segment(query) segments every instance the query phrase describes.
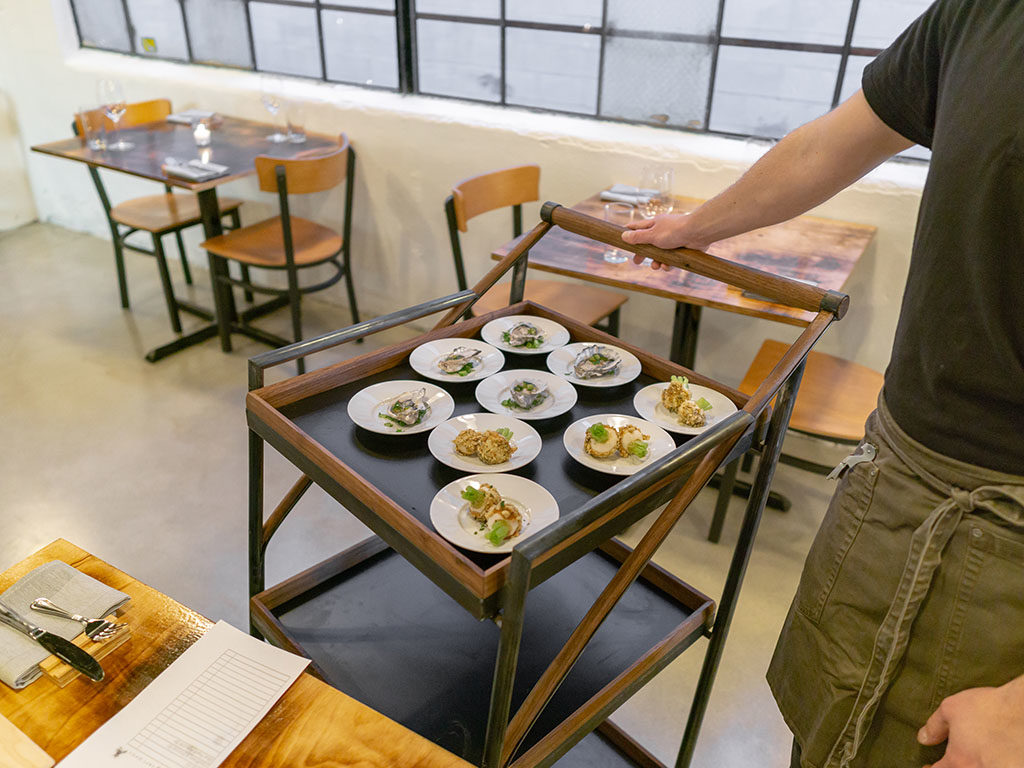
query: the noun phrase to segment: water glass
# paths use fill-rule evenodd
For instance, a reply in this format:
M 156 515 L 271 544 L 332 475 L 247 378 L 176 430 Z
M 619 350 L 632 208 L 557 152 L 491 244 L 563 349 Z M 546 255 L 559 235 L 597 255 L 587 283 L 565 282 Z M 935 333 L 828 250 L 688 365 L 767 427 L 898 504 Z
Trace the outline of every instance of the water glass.
M 640 188 L 646 192 L 652 193 L 648 196 L 640 198 L 639 208 L 642 216 L 648 220 L 658 215 L 670 213 L 674 207 L 672 193 L 674 174 L 672 168 L 664 166 L 649 166 L 644 168 L 641 177 Z
M 633 221 L 634 208 L 631 204 L 615 202 L 605 203 L 603 217 L 605 221 L 624 227 Z M 629 257 L 629 252 L 621 249 L 606 246 L 603 256 L 606 262 L 614 264 L 626 262 Z
M 292 143 L 304 143 L 306 139 L 304 127 L 305 121 L 305 109 L 303 104 L 292 101 L 287 104 L 286 116 L 288 141 Z
M 102 106 L 103 112 L 113 124 L 117 140 L 107 145 L 107 150 L 118 151 L 126 151 L 134 148 L 134 144 L 123 139 L 118 133 L 118 124 L 127 110 L 127 103 L 123 94 L 123 88 L 120 81 L 112 79 L 100 79 L 97 84 L 97 99 Z
M 82 137 L 87 148 L 94 151 L 103 151 L 107 149 L 106 132 L 106 127 L 102 110 L 92 107 L 80 107 L 77 114 L 78 119 L 81 125 Z
M 261 79 L 261 101 L 264 107 L 272 116 L 275 120 L 283 105 L 283 99 L 280 95 L 283 89 L 281 81 L 276 78 L 264 76 Z M 267 140 L 273 143 L 282 143 L 289 140 L 288 135 L 275 130 L 275 132 L 267 136 Z

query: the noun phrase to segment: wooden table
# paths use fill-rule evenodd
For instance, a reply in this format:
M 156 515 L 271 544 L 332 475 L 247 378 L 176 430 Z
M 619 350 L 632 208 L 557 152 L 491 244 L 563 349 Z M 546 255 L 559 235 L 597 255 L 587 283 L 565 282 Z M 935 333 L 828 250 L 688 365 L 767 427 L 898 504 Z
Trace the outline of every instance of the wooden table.
M 0 591 L 37 566 L 58 559 L 131 596 L 124 613 L 132 629 L 131 639 L 103 660 L 106 678 L 101 684 L 78 678 L 62 689 L 44 677 L 18 692 L 0 684 L 0 713 L 54 758 L 60 760 L 137 695 L 212 625 L 209 620 L 64 540 L 58 540 L 0 574 Z M 230 767 L 291 768 L 328 765 L 417 766 L 423 768 L 464 767 L 469 764 L 308 674 L 303 674 L 222 765 Z
M 255 158 L 260 155 L 285 158 L 309 151 L 337 146 L 337 138 L 307 133 L 307 142 L 300 144 L 273 144 L 265 138 L 276 129 L 272 125 L 230 117 L 223 117 L 212 124 L 211 145 L 202 151 L 201 159 L 227 166 L 229 170 L 224 176 L 198 183 L 166 175 L 161 168 L 168 156 L 186 162 L 200 154 L 189 125 L 160 121 L 121 130 L 120 134 L 134 145 L 133 149 L 122 152 L 90 150 L 79 137 L 33 146 L 32 151 L 88 164 L 93 174 L 99 168 L 109 169 L 191 191 L 196 192 L 206 239 L 219 235 L 222 229 L 216 189 L 219 185 L 255 174 Z M 208 255 L 216 311 L 223 324 L 216 322 L 201 327 L 147 353 L 146 358 L 152 362 L 217 335 L 220 329 L 222 347 L 227 352 L 230 348 L 229 332 L 255 335 L 251 329 L 240 323 L 230 287 L 216 280 L 214 276 L 227 274 L 227 261 L 212 254 Z M 286 297 L 271 300 L 242 312 L 242 319 L 249 320 L 285 305 Z
M 637 267 L 631 261 L 614 265 L 603 260 L 604 245 L 556 227 L 529 251 L 529 266 L 536 269 L 670 299 L 676 303 L 670 359 L 688 368 L 693 368 L 701 309 L 707 307 L 799 326 L 807 326 L 813 313 L 747 297 L 741 291 L 724 283 L 682 270 L 658 271 Z M 876 227 L 805 216 L 784 223 L 754 231 L 715 243 L 709 250 L 711 254 L 778 275 L 812 282 L 825 289 L 840 290 L 874 236 Z M 595 194 L 572 207 L 596 218 L 602 218 L 604 202 Z M 687 212 L 699 206 L 704 201 L 687 197 L 675 197 L 674 212 Z M 504 258 L 518 240 L 513 240 L 491 254 L 494 259 Z

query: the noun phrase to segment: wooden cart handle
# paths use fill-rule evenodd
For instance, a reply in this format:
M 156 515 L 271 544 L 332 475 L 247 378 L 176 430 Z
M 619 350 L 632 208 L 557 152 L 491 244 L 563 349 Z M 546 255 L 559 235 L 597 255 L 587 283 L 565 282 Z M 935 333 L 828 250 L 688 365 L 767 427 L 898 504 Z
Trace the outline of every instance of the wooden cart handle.
M 840 320 L 845 314 L 849 304 L 849 295 L 840 292 L 825 289 L 738 264 L 695 249 L 683 248 L 667 250 L 648 244 L 630 244 L 622 240 L 621 235 L 627 228 L 595 218 L 553 202 L 546 202 L 541 209 L 541 219 L 570 232 L 674 266 L 750 291 L 787 306 L 816 312 L 827 311 Z

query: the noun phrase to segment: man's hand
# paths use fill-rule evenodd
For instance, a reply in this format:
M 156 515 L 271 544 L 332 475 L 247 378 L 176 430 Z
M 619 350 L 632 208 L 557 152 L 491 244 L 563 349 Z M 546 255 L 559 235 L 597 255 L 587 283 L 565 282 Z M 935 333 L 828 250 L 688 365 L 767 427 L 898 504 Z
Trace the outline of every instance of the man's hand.
M 1024 768 L 1024 675 L 998 688 L 975 688 L 966 690 L 946 698 L 919 731 L 918 740 L 921 744 L 931 746 L 947 741 L 946 751 L 942 759 L 927 768 Z
M 628 224 L 631 231 L 624 232 L 622 238 L 624 242 L 632 244 L 646 243 L 665 249 L 672 249 L 684 246 L 700 250 L 706 250 L 707 244 L 697 242 L 696 236 L 692 231 L 691 220 L 688 214 L 663 214 L 648 220 L 635 221 Z M 650 268 L 670 270 L 672 266 L 652 260 Z M 638 265 L 643 263 L 645 257 L 634 254 L 634 263 Z

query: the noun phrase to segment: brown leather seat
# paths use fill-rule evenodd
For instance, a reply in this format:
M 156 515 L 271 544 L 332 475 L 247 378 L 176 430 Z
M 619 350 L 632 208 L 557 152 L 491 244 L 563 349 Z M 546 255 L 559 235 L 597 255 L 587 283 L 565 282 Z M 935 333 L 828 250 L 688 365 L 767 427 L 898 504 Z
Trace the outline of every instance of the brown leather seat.
M 257 267 L 270 268 L 285 268 L 287 264 L 283 243 L 283 230 L 280 216 L 215 237 L 202 243 L 201 247 L 219 256 Z M 326 260 L 340 253 L 343 243 L 341 235 L 332 229 L 308 220 L 292 216 L 291 223 L 295 266 L 309 266 Z
M 192 194 L 167 194 L 146 196 L 132 199 L 114 206 L 111 210 L 111 218 L 124 225 L 156 234 L 161 234 L 202 223 L 197 198 Z M 231 198 L 224 198 L 219 200 L 220 213 L 225 214 L 237 210 L 242 204 L 242 200 Z

